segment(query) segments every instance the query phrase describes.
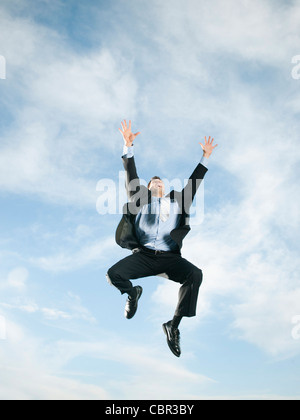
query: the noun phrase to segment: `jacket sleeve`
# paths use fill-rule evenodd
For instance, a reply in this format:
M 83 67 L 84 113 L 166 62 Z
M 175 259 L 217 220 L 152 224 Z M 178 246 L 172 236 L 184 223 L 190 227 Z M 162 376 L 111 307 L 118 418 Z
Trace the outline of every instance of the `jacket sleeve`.
M 184 212 L 188 214 L 196 193 L 208 169 L 203 165 L 199 163 L 188 180 L 187 184 L 183 189 L 181 193 L 181 204 Z
M 125 173 L 126 171 L 125 183 L 128 199 L 129 200 L 128 209 L 129 213 L 136 215 L 140 211 L 144 204 L 148 203 L 150 198 L 151 194 L 147 187 L 140 184 L 140 180 L 137 174 L 134 157 L 126 158 L 128 157 L 122 156 Z
M 131 202 L 133 198 L 134 200 L 134 196 L 139 192 L 140 188 L 140 180 L 137 174 L 136 166 L 134 157 L 126 158 L 128 157 L 123 156 L 122 159 L 123 159 L 123 163 L 126 174 L 125 179 L 125 185 L 128 198 Z

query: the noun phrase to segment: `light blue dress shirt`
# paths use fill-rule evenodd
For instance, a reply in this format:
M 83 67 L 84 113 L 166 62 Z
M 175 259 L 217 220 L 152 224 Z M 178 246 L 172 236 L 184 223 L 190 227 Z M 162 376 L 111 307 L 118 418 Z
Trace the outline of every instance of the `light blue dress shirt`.
M 153 250 L 170 251 L 177 249 L 177 245 L 170 236 L 170 232 L 174 229 L 177 228 L 180 222 L 180 209 L 178 204 L 175 200 L 171 200 L 168 198 L 164 198 L 152 197 L 150 203 L 143 206 L 137 215 L 135 221 L 135 227 L 137 238 L 142 245 Z M 123 157 L 129 158 L 134 156 L 133 146 L 129 147 L 124 146 L 123 153 Z M 166 205 L 166 200 L 168 200 L 168 217 L 164 218 L 161 217 L 162 203 L 162 199 Z M 202 156 L 200 163 L 206 167 L 208 166 L 208 159 Z
M 179 207 L 176 201 L 170 201 L 170 211 L 169 216 L 166 221 L 162 221 L 160 217 L 161 205 L 162 199 L 157 197 L 151 197 L 151 203 L 144 205 L 137 215 L 135 221 L 136 234 L 139 241 L 145 247 L 155 250 L 160 250 L 165 251 L 174 250 L 177 246 L 170 236 L 170 232 L 178 226 L 180 221 Z

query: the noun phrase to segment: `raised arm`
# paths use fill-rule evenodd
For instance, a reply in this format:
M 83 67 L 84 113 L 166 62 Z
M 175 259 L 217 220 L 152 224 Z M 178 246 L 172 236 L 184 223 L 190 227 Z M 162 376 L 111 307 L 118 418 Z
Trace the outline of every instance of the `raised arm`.
M 188 213 L 194 199 L 196 193 L 208 169 L 200 162 L 195 169 L 189 179 L 187 184 L 184 188 L 182 192 L 182 204 L 185 212 Z M 213 149 L 218 146 L 213 144 L 214 139 L 209 136 L 208 140 L 205 135 L 204 140 L 205 138 L 204 146 L 202 143 L 198 143 L 201 145 L 203 152 L 203 157 L 207 159 L 209 158 L 213 151 Z
M 118 128 L 121 133 L 124 141 L 124 155 L 122 156 L 124 168 L 126 172 L 126 182 L 125 186 L 126 186 L 127 195 L 130 201 L 136 201 L 140 187 L 140 181 L 137 173 L 132 149 L 128 154 L 128 148 L 133 146 L 133 142 L 136 137 L 141 133 L 139 132 L 133 134 L 131 130 L 131 122 L 129 119 L 129 125 L 125 120 L 121 123 L 122 129 Z

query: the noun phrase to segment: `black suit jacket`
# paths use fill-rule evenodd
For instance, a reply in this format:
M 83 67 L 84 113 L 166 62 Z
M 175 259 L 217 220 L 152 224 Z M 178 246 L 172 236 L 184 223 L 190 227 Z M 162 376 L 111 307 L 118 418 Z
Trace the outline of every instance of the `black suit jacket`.
M 129 200 L 129 202 L 124 205 L 122 218 L 116 230 L 116 241 L 122 248 L 133 249 L 141 246 L 135 234 L 135 220 L 136 216 L 143 206 L 151 202 L 151 193 L 149 189 L 141 184 L 136 169 L 134 157 L 127 158 L 123 156 L 122 158 L 126 174 L 126 189 Z M 172 190 L 167 196 L 178 202 L 181 212 L 181 216 L 179 226 L 170 232 L 171 237 L 177 244 L 180 251 L 183 240 L 190 230 L 189 219 L 189 210 L 199 186 L 207 171 L 206 167 L 199 163 L 190 177 L 185 187 L 180 192 Z

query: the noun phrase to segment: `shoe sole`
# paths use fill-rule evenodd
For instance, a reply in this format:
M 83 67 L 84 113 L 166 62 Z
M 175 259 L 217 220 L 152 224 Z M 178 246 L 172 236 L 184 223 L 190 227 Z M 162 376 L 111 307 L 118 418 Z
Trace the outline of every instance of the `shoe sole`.
M 137 293 L 139 294 L 137 294 L 136 303 L 136 308 L 133 314 L 129 317 L 127 316 L 128 314 L 125 310 L 125 314 L 124 314 L 126 319 L 132 319 L 136 313 L 138 308 L 138 302 L 140 298 L 142 295 L 143 291 L 142 286 Z
M 172 347 L 170 343 L 168 331 L 166 326 L 165 325 L 167 324 L 163 324 L 162 327 L 165 334 L 167 338 L 167 343 L 169 347 L 169 348 L 173 354 L 177 357 L 181 357 L 179 356 L 181 355 L 176 352 L 175 351 Z

